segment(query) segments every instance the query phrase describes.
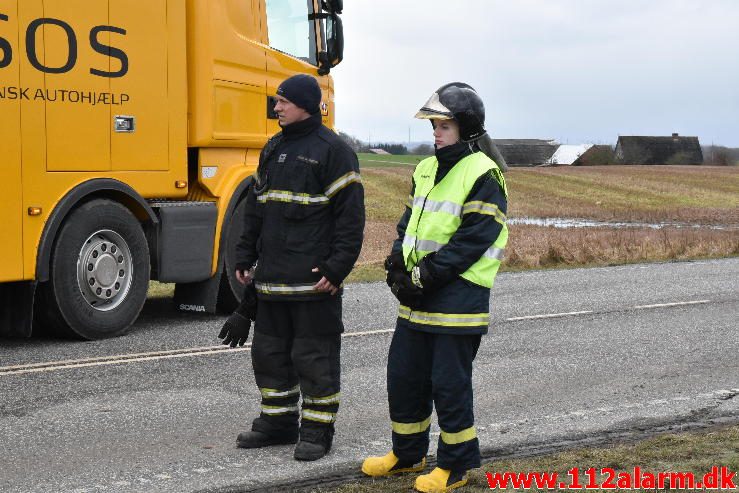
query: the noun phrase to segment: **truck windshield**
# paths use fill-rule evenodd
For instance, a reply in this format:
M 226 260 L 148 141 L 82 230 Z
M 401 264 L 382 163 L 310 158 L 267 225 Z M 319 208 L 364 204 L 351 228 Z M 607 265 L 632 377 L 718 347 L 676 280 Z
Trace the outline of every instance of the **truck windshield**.
M 309 15 L 313 13 L 313 0 L 266 0 L 267 19 L 269 44 L 271 47 L 317 66 L 314 22 L 309 19 Z

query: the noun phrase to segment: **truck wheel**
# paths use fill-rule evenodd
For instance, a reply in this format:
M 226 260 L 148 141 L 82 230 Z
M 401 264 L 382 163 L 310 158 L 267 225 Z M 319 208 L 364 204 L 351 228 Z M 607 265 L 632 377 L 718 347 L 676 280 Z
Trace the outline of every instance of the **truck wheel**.
M 239 241 L 244 228 L 244 220 L 246 205 L 246 200 L 242 199 L 235 207 L 228 225 L 228 230 L 225 238 L 224 253 L 224 268 L 219 289 L 218 302 L 218 311 L 225 313 L 230 313 L 235 310 L 243 295 L 243 287 L 238 281 L 235 276 L 236 254 L 236 246 Z
M 99 339 L 121 335 L 128 329 L 138 316 L 146 299 L 150 274 L 149 250 L 144 233 L 139 222 L 130 211 L 120 204 L 107 200 L 97 199 L 83 204 L 71 213 L 62 226 L 55 242 L 51 259 L 50 280 L 41 286 L 41 301 L 44 305 L 42 315 L 43 323 L 60 335 L 86 339 Z

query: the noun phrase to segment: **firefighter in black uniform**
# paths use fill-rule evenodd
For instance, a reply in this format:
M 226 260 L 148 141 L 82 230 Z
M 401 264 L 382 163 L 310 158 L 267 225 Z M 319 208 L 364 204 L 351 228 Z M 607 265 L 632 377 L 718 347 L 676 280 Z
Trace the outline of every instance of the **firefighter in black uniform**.
M 334 132 L 322 125 L 320 108 L 321 92 L 315 77 L 300 74 L 286 80 L 278 87 L 275 108 L 282 131 L 269 140 L 261 154 L 254 184 L 247 196 L 245 228 L 237 249 L 236 277 L 244 284 L 253 283 L 258 299 L 251 355 L 255 379 L 261 394 L 261 413 L 252 423 L 251 431 L 239 434 L 236 445 L 245 448 L 297 443 L 293 456 L 298 460 L 317 460 L 330 451 L 334 433 L 334 424 L 340 401 L 340 348 L 343 329 L 341 304 L 342 282 L 350 272 L 360 252 L 365 219 L 363 192 L 356 154 Z M 221 334 L 230 339 L 246 340 L 238 334 Z M 297 406 L 302 395 L 302 407 Z
M 362 467 L 363 473 L 375 477 L 423 470 L 428 449 L 432 410 L 436 409 L 440 431 L 437 453 L 437 467 L 429 473 L 416 477 L 415 489 L 429 493 L 446 492 L 466 485 L 466 471 L 480 466 L 480 454 L 473 413 L 472 365 L 484 333 L 488 331 L 490 293 L 509 237 L 506 224 L 507 190 L 503 176 L 504 162 L 484 128 L 485 113 L 482 101 L 472 87 L 462 83 L 450 83 L 437 90 L 415 117 L 432 120 L 435 142 L 435 155 L 419 163 L 413 175 L 413 184 L 406 210 L 397 227 L 398 237 L 386 262 L 388 284 L 400 302 L 396 327 L 388 356 L 387 380 L 393 448 L 386 456 L 366 458 Z

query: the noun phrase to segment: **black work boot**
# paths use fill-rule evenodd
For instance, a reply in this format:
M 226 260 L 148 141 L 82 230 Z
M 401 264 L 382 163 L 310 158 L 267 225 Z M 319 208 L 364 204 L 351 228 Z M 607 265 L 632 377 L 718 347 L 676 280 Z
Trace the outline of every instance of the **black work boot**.
M 272 435 L 257 431 L 247 431 L 239 434 L 237 438 L 237 446 L 240 448 L 245 448 L 249 449 L 254 448 L 258 448 L 275 445 L 295 444 L 298 440 L 298 436 L 297 432 L 277 435 Z
M 317 460 L 325 456 L 331 449 L 334 433 L 334 429 L 333 424 L 328 426 L 302 426 L 300 430 L 300 440 L 297 445 L 294 452 L 294 459 L 304 461 L 312 461 Z

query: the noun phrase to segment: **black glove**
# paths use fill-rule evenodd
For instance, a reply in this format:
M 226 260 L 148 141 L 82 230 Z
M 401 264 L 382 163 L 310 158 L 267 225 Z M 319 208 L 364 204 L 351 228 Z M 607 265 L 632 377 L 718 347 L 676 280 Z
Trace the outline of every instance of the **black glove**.
M 243 298 L 240 304 L 234 312 L 227 320 L 219 333 L 218 338 L 223 339 L 222 343 L 231 347 L 242 346 L 246 343 L 250 332 L 252 321 L 256 321 L 257 307 L 257 297 L 253 281 L 245 286 Z
M 392 254 L 386 258 L 384 263 L 384 267 L 386 271 L 386 282 L 391 289 L 393 285 L 393 279 L 392 275 L 397 272 L 406 273 L 406 269 L 405 264 L 402 253 L 395 253 L 397 254 Z
M 440 280 L 436 272 L 436 270 L 432 262 L 433 258 L 436 254 L 436 252 L 432 252 L 421 259 L 417 266 L 421 285 L 424 293 L 430 293 L 442 287 L 446 282 Z
M 423 295 L 422 290 L 413 284 L 409 275 L 404 271 L 394 270 L 388 272 L 388 278 L 387 280 L 392 292 L 400 302 L 401 304 L 413 309 L 420 307 Z
M 218 338 L 223 339 L 222 344 L 229 345 L 233 348 L 237 346 L 243 346 L 246 342 L 250 332 L 251 324 L 251 320 L 242 316 L 239 312 L 234 312 L 227 320 L 219 333 Z

